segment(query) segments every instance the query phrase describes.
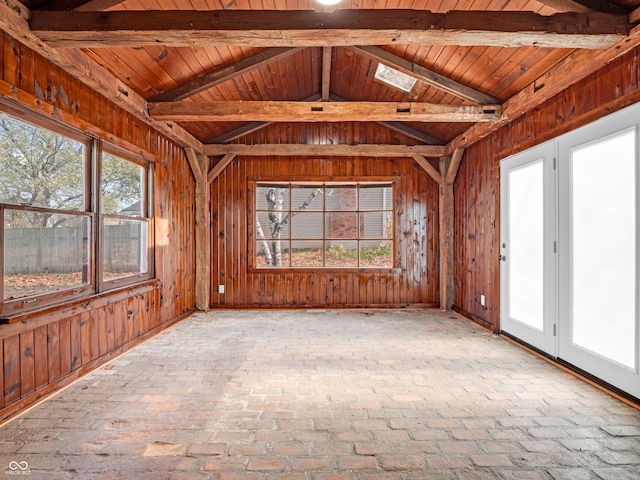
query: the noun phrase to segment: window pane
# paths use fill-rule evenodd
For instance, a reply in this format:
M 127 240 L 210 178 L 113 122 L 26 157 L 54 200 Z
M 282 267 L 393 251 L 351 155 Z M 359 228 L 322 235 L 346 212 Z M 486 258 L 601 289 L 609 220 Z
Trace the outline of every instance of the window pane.
M 47 208 L 70 210 L 85 210 L 85 180 L 85 147 L 82 143 L 72 140 L 57 133 L 18 120 L 4 114 L 0 114 L 0 203 L 30 205 Z
M 572 224 L 573 342 L 577 345 L 629 367 L 635 367 L 635 349 L 636 247 L 635 130 L 630 130 L 572 150 Z M 602 173 L 602 160 L 607 158 L 607 165 L 616 172 L 616 181 L 604 181 Z
M 343 210 L 341 211 L 350 210 L 352 211 L 357 210 L 357 189 L 355 185 L 341 185 L 337 186 L 326 186 L 326 210 L 330 211 Z
M 292 186 L 291 191 L 291 210 L 298 211 L 304 210 L 307 211 L 319 211 L 323 210 L 323 187 L 320 185 L 307 185 L 301 186 Z
M 317 240 L 315 241 L 292 241 L 291 262 L 291 267 L 322 267 L 323 265 L 322 240 Z
M 288 219 L 288 212 L 259 212 L 257 215 L 256 233 L 258 239 L 263 238 L 269 239 L 274 238 L 280 238 L 282 239 L 289 238 L 290 234 L 290 230 L 289 223 L 283 223 L 283 221 Z
M 393 264 L 392 242 L 388 241 L 362 241 L 360 244 L 360 267 L 380 267 L 391 268 Z
M 542 332 L 544 328 L 544 167 L 544 157 L 529 164 L 509 171 L 508 176 L 508 224 L 509 252 L 510 258 L 508 276 L 508 285 L 509 293 L 508 304 L 509 318 Z
M 103 152 L 102 159 L 102 178 L 101 182 L 102 196 L 102 213 L 132 216 L 146 216 L 146 212 L 142 212 L 142 197 L 144 190 L 144 168 L 134 163 Z
M 6 300 L 41 294 L 76 287 L 90 282 L 89 264 L 90 238 L 90 218 L 82 216 L 20 211 L 6 209 L 4 221 L 5 236 L 4 267 L 4 296 Z
M 391 212 L 368 212 L 366 213 L 360 213 L 360 238 L 392 238 L 392 217 Z
M 105 280 L 148 272 L 147 260 L 148 256 L 148 224 L 146 220 L 128 220 L 104 218 L 104 255 L 103 276 Z
M 391 185 L 361 185 L 360 187 L 359 210 L 392 210 L 392 190 Z
M 291 220 L 291 235 L 293 239 L 317 238 L 322 239 L 324 234 L 323 223 L 323 213 L 319 213 L 299 212 Z
M 349 213 L 335 212 L 329 212 L 326 214 L 328 227 L 327 238 L 346 239 L 358 239 L 358 217 L 356 212 Z
M 272 211 L 276 210 L 285 211 L 289 210 L 289 190 L 288 186 L 278 185 L 261 184 L 257 187 L 256 196 L 256 206 L 257 210 L 265 210 Z
M 328 267 L 358 267 L 358 242 L 355 240 L 334 240 L 332 241 L 327 241 L 326 246 L 325 265 Z
M 257 267 L 289 267 L 289 240 L 263 240 L 256 243 L 256 263 Z

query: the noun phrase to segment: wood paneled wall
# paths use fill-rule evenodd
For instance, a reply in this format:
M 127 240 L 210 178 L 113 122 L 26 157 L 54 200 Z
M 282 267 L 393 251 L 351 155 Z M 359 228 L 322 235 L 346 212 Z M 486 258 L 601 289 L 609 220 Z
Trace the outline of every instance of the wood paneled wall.
M 379 307 L 412 305 L 433 306 L 439 302 L 438 187 L 411 158 L 339 158 L 241 157 L 235 159 L 211 185 L 212 224 L 211 306 L 276 307 L 347 307 L 370 306 Z M 398 181 L 395 223 L 396 253 L 400 269 L 398 273 L 314 269 L 300 272 L 265 270 L 261 272 L 249 271 L 247 258 L 249 210 L 255 208 L 249 204 L 247 189 L 249 179 L 289 178 L 295 180 L 340 177 L 350 177 L 356 180 L 364 176 L 394 177 Z M 244 139 L 242 143 L 377 143 L 412 142 L 380 126 L 355 123 L 328 125 L 300 124 L 277 124 Z M 218 294 L 218 285 L 225 285 L 225 294 Z
M 0 39 L 0 90 L 3 96 L 64 123 L 151 159 L 155 164 L 154 210 L 155 214 L 155 261 L 156 279 L 136 286 L 96 295 L 81 302 L 73 302 L 24 315 L 15 323 L 0 326 L 0 387 L 0 420 L 6 418 L 140 342 L 145 338 L 190 313 L 194 307 L 194 205 L 195 184 L 182 149 L 41 57 L 10 37 L 3 35 Z
M 608 66 L 578 82 L 533 110 L 511 122 L 490 136 L 471 146 L 467 149 L 454 186 L 455 202 L 455 309 L 495 331 L 499 330 L 500 291 L 499 286 L 499 274 L 500 264 L 498 259 L 500 232 L 499 194 L 500 190 L 499 166 L 501 159 L 559 136 L 615 111 L 640 101 L 640 50 L 636 49 L 611 62 Z M 480 294 L 486 296 L 486 306 L 480 306 Z

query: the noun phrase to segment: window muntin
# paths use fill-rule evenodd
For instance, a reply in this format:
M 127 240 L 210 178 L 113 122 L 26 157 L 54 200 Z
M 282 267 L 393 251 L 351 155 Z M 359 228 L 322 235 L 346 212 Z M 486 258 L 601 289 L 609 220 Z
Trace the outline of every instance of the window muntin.
M 122 155 L 105 150 L 102 154 L 101 172 L 102 242 L 102 280 L 104 285 L 130 283 L 150 276 L 150 220 L 147 213 L 146 187 L 148 179 L 148 168 Z
M 391 182 L 333 183 L 257 182 L 256 187 L 256 213 L 255 264 L 257 268 L 303 268 L 308 267 L 349 268 L 368 267 L 393 268 L 393 188 Z

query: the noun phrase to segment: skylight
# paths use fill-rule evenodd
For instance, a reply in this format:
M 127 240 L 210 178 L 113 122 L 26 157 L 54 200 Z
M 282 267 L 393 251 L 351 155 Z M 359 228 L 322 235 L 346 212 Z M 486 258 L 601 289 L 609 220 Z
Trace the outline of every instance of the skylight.
M 392 68 L 382 63 L 378 63 L 374 77 L 379 80 L 389 85 L 409 93 L 411 91 L 417 80 L 414 78 L 402 72 Z

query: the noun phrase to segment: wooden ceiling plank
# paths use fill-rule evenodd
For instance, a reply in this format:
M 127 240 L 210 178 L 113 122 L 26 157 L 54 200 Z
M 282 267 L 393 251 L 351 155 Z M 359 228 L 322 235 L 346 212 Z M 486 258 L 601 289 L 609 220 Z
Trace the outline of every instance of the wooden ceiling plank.
M 178 101 L 189 97 L 242 75 L 252 70 L 269 64 L 276 61 L 287 57 L 301 51 L 305 47 L 273 47 L 241 60 L 235 63 L 197 78 L 193 79 L 178 87 L 155 96 L 148 101 L 155 102 L 163 102 Z
M 576 12 L 585 13 L 590 11 L 590 9 L 576 1 L 572 0 L 537 0 L 538 2 L 551 7 L 559 11 L 564 12 Z
M 181 121 L 277 121 L 315 122 L 338 121 L 403 121 L 426 122 L 486 122 L 498 119 L 501 113 L 501 105 L 466 105 L 458 106 L 411 102 L 301 102 L 279 101 L 219 101 L 215 102 L 164 102 L 148 104 L 150 117 L 158 120 Z
M 321 99 L 323 101 L 329 101 L 330 97 L 331 68 L 332 51 L 332 47 L 328 46 L 324 46 L 322 52 L 322 71 L 321 90 L 322 88 Z
M 209 144 L 204 146 L 204 153 L 211 156 L 233 154 L 239 156 L 358 156 L 381 157 L 411 157 L 418 155 L 425 157 L 439 157 L 444 154 L 445 148 L 441 146 L 421 145 L 414 146 L 396 145 L 361 144 L 357 145 L 337 144 L 225 144 Z
M 442 13 L 414 10 L 359 9 L 355 10 L 340 10 L 340 15 L 309 10 L 264 10 L 258 15 L 253 11 L 234 10 L 200 11 L 120 11 L 98 12 L 32 11 L 31 30 L 40 38 L 58 47 L 84 48 L 101 47 L 131 47 L 151 45 L 183 46 L 187 47 L 204 46 L 237 45 L 264 47 L 271 46 L 331 46 L 405 44 L 443 44 L 465 46 L 477 45 L 511 47 L 525 46 L 597 49 L 608 47 L 619 41 L 629 33 L 628 15 L 619 15 L 596 13 L 561 13 L 549 16 L 543 16 L 533 12 L 513 11 L 453 11 Z
M 157 130 L 182 146 L 189 146 L 200 152 L 202 148 L 202 143 L 179 126 L 169 122 L 158 122 L 148 117 L 147 103 L 144 99 L 105 69 L 80 51 L 56 49 L 43 42 L 30 32 L 28 22 L 33 13 L 16 0 L 6 0 L 0 3 L 0 28 L 42 56 L 91 88 L 105 96 L 121 108 Z
M 451 79 L 396 55 L 381 48 L 373 46 L 360 46 L 358 47 L 349 47 L 358 54 L 364 55 L 374 60 L 388 65 L 406 74 L 455 96 L 478 104 L 496 104 L 501 102 L 490 95 L 485 94 Z
M 444 143 L 442 141 L 436 138 L 424 133 L 414 129 L 408 126 L 398 122 L 386 121 L 376 122 L 380 125 L 409 137 L 429 145 L 441 145 Z
M 640 22 L 640 7 L 630 13 L 629 18 L 630 23 L 635 24 Z
M 102 11 L 122 3 L 126 0 L 56 0 L 47 4 L 43 7 L 47 10 L 90 11 Z
M 624 14 L 628 13 L 624 8 L 608 0 L 538 0 L 539 2 L 552 7 L 560 11 L 583 12 L 596 12 L 618 14 Z
M 273 124 L 275 122 L 264 122 L 254 121 L 246 124 L 238 128 L 209 140 L 209 141 L 204 144 L 223 144 L 235 140 L 239 138 L 257 131 L 266 127 Z
M 541 77 L 530 84 L 503 104 L 502 116 L 495 121 L 474 125 L 452 140 L 447 146 L 448 154 L 458 148 L 466 147 L 489 135 L 501 127 L 562 91 L 579 79 L 583 78 L 597 71 L 612 61 L 640 45 L 640 25 L 632 30 L 631 35 L 612 47 L 594 52 L 582 50 L 578 50 L 567 56 L 551 68 Z

